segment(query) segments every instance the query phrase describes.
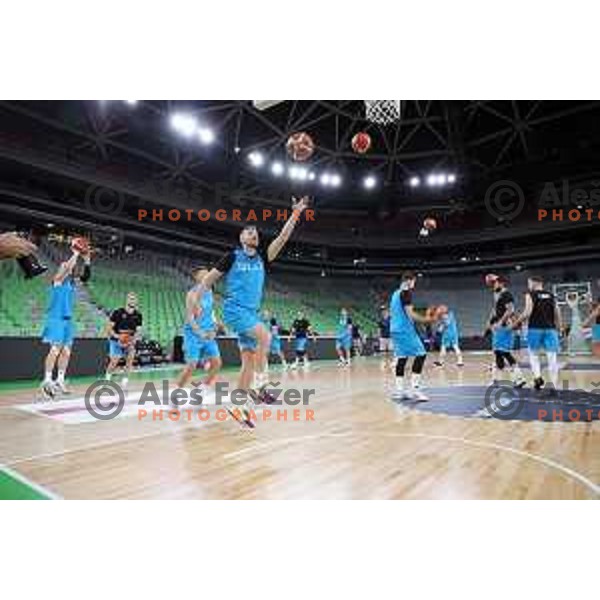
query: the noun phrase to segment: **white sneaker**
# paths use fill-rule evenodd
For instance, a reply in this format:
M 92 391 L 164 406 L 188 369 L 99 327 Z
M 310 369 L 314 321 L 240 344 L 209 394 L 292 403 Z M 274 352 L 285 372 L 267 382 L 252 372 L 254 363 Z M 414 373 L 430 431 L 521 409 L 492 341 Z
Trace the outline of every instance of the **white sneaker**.
M 52 400 L 55 398 L 56 392 L 54 385 L 54 382 L 48 381 L 43 381 L 40 387 L 42 394 L 45 400 Z
M 71 394 L 71 390 L 67 387 L 65 382 L 63 381 L 57 381 L 59 380 L 55 381 L 53 385 L 54 385 L 55 392 L 66 395 Z
M 474 416 L 482 418 L 492 418 L 495 416 L 494 411 L 489 408 L 485 405 L 483 408 L 476 412 Z
M 430 399 L 418 388 L 413 388 L 412 393 L 411 395 L 413 400 L 419 402 L 426 402 Z

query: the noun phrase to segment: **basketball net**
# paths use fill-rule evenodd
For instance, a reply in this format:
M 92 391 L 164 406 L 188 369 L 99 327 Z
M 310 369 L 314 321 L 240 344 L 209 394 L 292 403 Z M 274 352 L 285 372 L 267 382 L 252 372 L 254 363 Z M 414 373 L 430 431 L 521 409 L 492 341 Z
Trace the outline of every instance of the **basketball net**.
M 400 119 L 401 113 L 401 100 L 365 100 L 366 114 L 366 119 L 373 123 L 381 125 L 388 125 L 396 122 Z

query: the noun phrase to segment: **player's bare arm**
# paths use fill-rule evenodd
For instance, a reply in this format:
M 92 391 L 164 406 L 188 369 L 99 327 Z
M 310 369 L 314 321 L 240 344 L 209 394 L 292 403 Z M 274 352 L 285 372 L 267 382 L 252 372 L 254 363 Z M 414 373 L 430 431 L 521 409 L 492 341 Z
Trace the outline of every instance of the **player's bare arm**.
M 203 293 L 201 285 L 200 284 L 186 294 L 186 321 L 197 334 L 201 331 L 196 321 L 196 317 L 200 316 L 202 312 L 202 309 L 200 305 L 200 299 Z
M 66 261 L 61 264 L 58 270 L 53 279 L 54 283 L 58 284 L 62 284 L 67 277 L 71 275 L 76 265 L 80 255 L 80 253 L 76 251 L 73 251 L 72 256 Z
M 530 294 L 525 294 L 525 305 L 524 309 L 520 315 L 518 315 L 513 325 L 513 329 L 517 329 L 524 322 L 529 319 L 533 309 L 533 302 Z
M 295 228 L 301 214 L 307 208 L 309 201 L 309 197 L 305 196 L 298 201 L 294 198 L 292 198 L 292 214 L 282 229 L 280 233 L 270 244 L 266 255 L 270 263 L 275 260 L 287 242 Z

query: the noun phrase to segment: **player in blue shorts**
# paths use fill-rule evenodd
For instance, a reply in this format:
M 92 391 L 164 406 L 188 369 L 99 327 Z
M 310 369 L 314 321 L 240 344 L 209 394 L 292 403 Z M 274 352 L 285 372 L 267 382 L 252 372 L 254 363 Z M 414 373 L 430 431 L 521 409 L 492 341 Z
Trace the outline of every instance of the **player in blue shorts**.
M 125 366 L 124 375 L 120 384 L 122 388 L 126 388 L 128 384 L 128 378 L 132 368 L 135 357 L 136 343 L 140 338 L 143 321 L 142 315 L 138 308 L 138 300 L 135 293 L 128 292 L 125 306 L 117 309 L 111 313 L 107 326 L 109 359 L 105 378 L 110 381 L 121 359 L 125 357 Z
M 439 367 L 443 367 L 447 350 L 452 349 L 456 355 L 458 368 L 464 366 L 462 354 L 459 344 L 459 336 L 458 325 L 454 311 L 448 309 L 445 305 L 438 307 L 437 315 L 439 319 L 438 324 L 438 329 L 441 333 L 440 349 L 439 358 L 434 364 Z
M 514 322 L 513 327 L 517 328 L 527 321 L 528 330 L 527 337 L 530 365 L 534 378 L 534 388 L 539 391 L 545 386 L 541 373 L 540 354 L 543 350 L 547 355 L 548 370 L 552 386 L 548 391 L 552 393 L 556 391 L 558 387 L 559 370 L 558 363 L 559 341 L 559 332 L 562 328 L 560 311 L 553 294 L 543 288 L 543 279 L 539 277 L 528 277 L 528 291 L 525 296 L 525 307 L 522 313 Z
M 65 376 L 71 355 L 71 350 L 75 335 L 74 316 L 74 306 L 76 299 L 75 269 L 80 256 L 83 260 L 83 271 L 79 278 L 82 283 L 88 282 L 91 275 L 91 257 L 89 252 L 82 253 L 78 250 L 73 250 L 72 255 L 69 259 L 61 264 L 52 281 L 48 306 L 41 340 L 51 345 L 45 360 L 45 374 L 41 387 L 43 395 L 51 400 L 58 393 L 69 393 L 65 380 Z M 53 371 L 57 368 L 57 379 L 53 381 Z
M 233 250 L 227 252 L 218 263 L 205 277 L 200 287 L 202 294 L 211 289 L 222 276 L 225 282 L 223 313 L 225 323 L 238 337 L 242 365 L 238 381 L 238 388 L 248 392 L 248 401 L 241 412 L 232 411 L 231 415 L 251 427 L 254 426 L 249 409 L 252 395 L 252 385 L 255 373 L 265 374 L 270 340 L 270 333 L 260 319 L 260 311 L 265 278 L 265 266 L 275 260 L 287 242 L 308 203 L 308 198 L 304 197 L 297 202 L 293 199 L 292 214 L 277 237 L 266 248 L 259 245 L 259 233 L 254 225 L 245 226 L 239 236 L 240 245 Z M 261 400 L 268 397 L 262 393 L 257 397 Z
M 339 360 L 339 366 L 345 367 L 350 366 L 351 362 L 352 332 L 352 326 L 346 309 L 342 308 L 339 316 L 336 333 L 336 350 Z
M 278 323 L 276 317 L 272 315 L 268 320 L 271 337 L 271 341 L 269 349 L 269 356 L 273 355 L 278 356 L 281 362 L 283 370 L 287 370 L 288 366 L 282 347 L 281 331 L 281 327 Z
M 290 333 L 290 340 L 294 338 L 294 348 L 296 356 L 295 362 L 293 363 L 292 368 L 298 368 L 302 362 L 303 368 L 309 368 L 309 363 L 307 355 L 307 349 L 309 337 L 313 337 L 311 324 L 304 314 L 300 311 L 297 316 L 292 325 Z
M 182 371 L 177 381 L 177 387 L 182 388 L 188 384 L 192 377 L 195 369 L 199 366 L 208 365 L 208 373 L 204 381 L 194 382 L 194 386 L 212 384 L 221 368 L 222 362 L 219 348 L 216 339 L 217 324 L 214 313 L 214 303 L 212 290 L 202 291 L 201 284 L 210 271 L 206 266 L 194 267 L 191 274 L 195 284 L 188 292 L 186 296 L 186 321 L 183 327 L 183 348 L 186 365 Z
M 597 303 L 592 309 L 589 315 L 583 324 L 582 323 L 583 327 L 592 327 L 592 343 L 595 345 L 600 343 L 600 297 Z
M 420 390 L 421 384 L 421 377 L 426 357 L 426 351 L 421 338 L 416 328 L 416 322 L 425 323 L 430 323 L 433 319 L 422 316 L 415 311 L 413 304 L 413 292 L 416 282 L 416 275 L 410 271 L 403 273 L 400 286 L 392 295 L 390 303 L 390 314 L 391 318 L 390 329 L 396 363 L 396 388 L 393 396 L 397 398 L 406 398 L 421 401 L 429 400 Z M 409 358 L 412 358 L 412 374 L 410 384 L 406 386 L 405 379 L 405 370 Z
M 492 346 L 495 360 L 492 371 L 492 383 L 499 381 L 507 369 L 513 383 L 517 387 L 523 387 L 526 383 L 513 353 L 514 347 L 514 336 L 512 321 L 515 313 L 514 298 L 508 287 L 508 279 L 502 276 L 496 276 L 492 283 L 494 295 L 494 306 L 490 316 L 489 325 L 492 332 Z

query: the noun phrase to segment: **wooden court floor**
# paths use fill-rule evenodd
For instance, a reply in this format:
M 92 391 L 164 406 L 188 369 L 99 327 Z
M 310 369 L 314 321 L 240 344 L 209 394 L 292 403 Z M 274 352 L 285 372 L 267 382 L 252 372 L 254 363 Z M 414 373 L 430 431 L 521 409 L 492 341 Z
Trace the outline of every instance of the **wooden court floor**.
M 452 417 L 403 408 L 389 400 L 388 393 L 394 376 L 383 369 L 379 358 L 357 359 L 350 369 L 341 369 L 331 362 L 312 363 L 310 370 L 281 374 L 275 369 L 271 378 L 283 388 L 315 389 L 308 406 L 271 408 L 257 414 L 257 429 L 245 430 L 232 420 L 217 420 L 217 406 L 207 406 L 202 421 L 197 412 L 178 421 L 140 416 L 136 402 L 131 401 L 117 418 L 105 421 L 90 419 L 81 397 L 87 385 L 75 385 L 72 397 L 46 405 L 33 402 L 36 393 L 32 388 L 0 392 L 0 473 L 51 497 L 74 499 L 598 499 L 600 495 L 600 422 L 552 423 Z M 487 356 L 466 354 L 466 368 L 459 370 L 452 363 L 441 371 L 428 366 L 424 383 L 430 387 L 488 383 Z M 561 379 L 586 390 L 600 380 L 598 370 L 563 371 Z M 140 373 L 129 386 L 133 398 L 137 398 L 147 377 Z M 233 372 L 221 378 L 233 382 Z M 145 406 L 150 416 L 155 406 Z

